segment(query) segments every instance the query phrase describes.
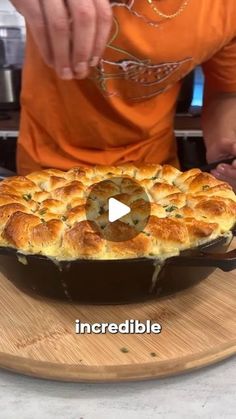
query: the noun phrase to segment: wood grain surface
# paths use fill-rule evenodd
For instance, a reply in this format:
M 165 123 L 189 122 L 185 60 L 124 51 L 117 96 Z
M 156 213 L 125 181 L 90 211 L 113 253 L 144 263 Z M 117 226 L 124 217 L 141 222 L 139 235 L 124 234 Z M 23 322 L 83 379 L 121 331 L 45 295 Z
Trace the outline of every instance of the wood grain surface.
M 14 285 L 1 275 L 0 280 L 0 367 L 28 375 L 66 381 L 99 382 L 151 379 L 181 373 L 217 362 L 236 353 L 236 271 L 225 273 L 217 270 L 208 279 L 189 289 L 168 297 L 138 304 L 110 306 L 94 306 L 64 303 L 42 299 L 36 299 L 19 291 Z M 120 323 L 129 319 L 136 319 L 144 322 L 149 319 L 162 325 L 162 334 L 127 335 L 118 333 L 101 335 L 94 334 L 76 335 L 75 330 L 75 319 L 88 323 L 103 322 L 111 322 Z

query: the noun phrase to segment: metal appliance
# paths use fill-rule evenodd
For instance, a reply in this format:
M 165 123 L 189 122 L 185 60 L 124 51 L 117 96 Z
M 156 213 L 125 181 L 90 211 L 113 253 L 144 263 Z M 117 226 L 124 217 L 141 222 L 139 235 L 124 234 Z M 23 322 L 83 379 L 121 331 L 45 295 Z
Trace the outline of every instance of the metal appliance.
M 18 110 L 20 106 L 21 77 L 24 53 L 24 41 L 21 29 L 20 27 L 12 27 L 0 26 L 0 110 Z

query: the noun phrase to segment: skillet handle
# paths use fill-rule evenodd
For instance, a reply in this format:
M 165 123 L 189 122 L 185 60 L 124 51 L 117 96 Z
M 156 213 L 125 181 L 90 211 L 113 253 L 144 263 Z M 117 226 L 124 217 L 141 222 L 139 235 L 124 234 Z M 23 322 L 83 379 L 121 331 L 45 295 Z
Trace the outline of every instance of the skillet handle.
M 225 272 L 233 271 L 236 267 L 236 249 L 232 250 L 227 253 L 216 253 L 212 254 L 203 252 L 200 252 L 199 254 L 174 257 L 169 259 L 169 263 L 173 264 L 172 263 L 176 266 L 191 266 L 195 267 L 198 266 L 215 267 L 220 269 Z

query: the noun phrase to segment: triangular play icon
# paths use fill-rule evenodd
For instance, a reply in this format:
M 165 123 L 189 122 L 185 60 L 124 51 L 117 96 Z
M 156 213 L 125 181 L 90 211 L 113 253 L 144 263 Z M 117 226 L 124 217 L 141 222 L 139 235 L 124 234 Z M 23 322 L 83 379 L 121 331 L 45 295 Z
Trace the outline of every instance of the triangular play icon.
M 118 220 L 124 216 L 130 213 L 131 211 L 130 207 L 126 205 L 114 198 L 110 198 L 108 204 L 108 216 L 109 222 L 114 222 Z

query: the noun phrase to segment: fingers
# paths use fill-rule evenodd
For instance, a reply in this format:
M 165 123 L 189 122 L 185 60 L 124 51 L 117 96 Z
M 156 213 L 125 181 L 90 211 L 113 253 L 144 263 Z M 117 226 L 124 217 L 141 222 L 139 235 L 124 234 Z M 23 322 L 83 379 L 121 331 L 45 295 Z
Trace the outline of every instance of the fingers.
M 112 11 L 111 6 L 108 0 L 94 0 L 95 5 L 97 12 L 97 28 L 93 52 L 93 56 L 91 58 L 91 66 L 96 66 L 102 57 L 104 51 L 109 37 L 112 25 Z
M 72 58 L 73 68 L 77 78 L 81 79 L 86 77 L 89 72 L 89 65 L 91 58 L 94 46 L 96 33 L 97 21 L 97 12 L 93 0 L 67 0 L 68 5 L 72 20 Z
M 207 147 L 207 159 L 209 163 L 212 162 L 222 160 L 225 158 L 229 158 L 236 155 L 236 143 L 235 138 L 229 138 L 221 138 L 221 140 L 216 142 L 209 147 Z M 221 181 L 229 183 L 234 189 L 236 192 L 236 156 L 232 165 L 226 164 L 219 164 L 216 169 L 211 172 L 215 177 Z
M 235 160 L 232 165 L 222 164 L 221 164 L 214 170 L 212 172 L 213 175 L 220 180 L 229 183 L 236 191 L 236 160 Z
M 79 79 L 85 78 L 88 74 L 91 66 L 96 66 L 101 58 L 105 48 L 110 33 L 112 22 L 112 13 L 110 4 L 108 0 L 67 0 L 67 2 L 72 19 L 72 34 L 73 44 L 72 59 L 74 72 Z
M 66 80 L 70 80 L 75 76 L 80 79 L 87 77 L 91 66 L 96 66 L 101 58 L 107 42 L 111 28 L 112 22 L 112 12 L 109 0 L 20 0 L 12 0 L 12 2 L 18 10 L 25 18 L 36 43 L 45 62 L 50 66 L 54 67 L 60 77 Z
M 219 140 L 210 146 L 207 147 L 207 161 L 210 163 L 216 161 L 222 160 L 226 158 L 229 158 L 235 155 L 236 155 L 236 144 L 235 139 L 226 138 L 222 138 L 219 142 Z
M 221 164 L 215 169 L 218 175 L 221 175 L 225 177 L 232 178 L 236 180 L 236 161 L 233 161 L 235 162 L 231 165 L 225 164 Z
M 63 0 L 41 0 L 41 3 L 44 15 L 45 20 L 47 25 L 47 29 L 49 36 L 49 44 L 52 52 L 53 60 L 54 67 L 57 73 L 62 79 L 69 80 L 73 78 L 73 71 L 71 66 L 70 35 L 70 27 L 69 18 L 68 14 L 67 9 Z
M 52 52 L 50 47 L 46 23 L 42 11 L 39 0 L 31 0 L 30 2 L 27 0 L 23 0 L 19 1 L 15 0 L 13 3 L 19 12 L 25 17 L 26 21 L 31 33 L 43 59 L 49 66 L 53 66 L 53 61 Z

